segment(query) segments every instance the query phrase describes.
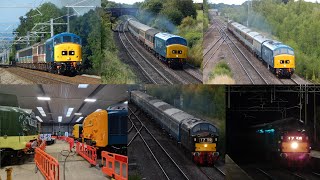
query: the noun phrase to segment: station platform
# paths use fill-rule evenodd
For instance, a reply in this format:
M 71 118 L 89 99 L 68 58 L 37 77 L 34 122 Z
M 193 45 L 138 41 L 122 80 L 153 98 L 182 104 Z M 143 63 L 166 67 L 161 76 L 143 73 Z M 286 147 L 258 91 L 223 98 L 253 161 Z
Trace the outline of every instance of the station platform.
M 225 162 L 226 176 L 226 180 L 254 180 L 241 168 L 227 155 L 225 157 Z
M 320 159 L 320 151 L 312 150 L 311 150 L 310 155 L 313 159 L 314 158 Z
M 84 159 L 80 156 L 76 155 L 75 150 L 71 152 L 65 164 L 65 170 L 64 168 L 64 164 L 66 156 L 61 155 L 61 150 L 69 150 L 69 145 L 67 142 L 60 140 L 56 140 L 55 144 L 46 147 L 45 152 L 49 154 L 59 161 L 59 179 L 64 180 L 64 179 L 71 180 L 85 180 L 89 179 L 102 180 L 106 180 L 111 179 L 103 174 L 100 168 L 96 167 L 91 167 L 89 163 Z M 0 179 L 6 179 L 6 173 L 5 169 L 11 167 L 13 168 L 12 175 L 12 180 L 44 180 L 44 178 L 40 171 L 35 173 L 36 166 L 34 162 L 28 162 L 21 165 L 8 166 L 0 169 Z M 65 155 L 69 154 L 67 151 L 62 153 Z M 65 179 L 64 176 L 64 169 L 65 171 Z
M 310 153 L 311 159 L 311 168 L 315 170 L 313 171 L 320 172 L 320 151 L 313 150 L 312 149 Z

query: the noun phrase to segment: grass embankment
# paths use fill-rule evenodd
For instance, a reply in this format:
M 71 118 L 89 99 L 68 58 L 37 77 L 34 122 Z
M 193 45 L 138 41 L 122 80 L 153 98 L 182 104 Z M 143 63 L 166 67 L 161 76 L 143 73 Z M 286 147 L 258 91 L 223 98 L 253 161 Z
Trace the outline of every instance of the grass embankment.
M 94 68 L 98 69 L 101 68 L 100 74 L 101 74 L 102 79 L 102 83 L 113 84 L 132 84 L 136 82 L 136 77 L 135 75 L 129 67 L 129 66 L 125 64 L 119 59 L 118 55 L 119 51 L 117 47 L 113 38 L 114 37 L 114 33 L 111 29 L 111 24 L 109 19 L 105 13 L 102 19 L 102 31 L 101 35 L 102 47 L 102 51 L 101 58 L 104 60 Z
M 232 78 L 233 75 L 230 68 L 226 62 L 224 61 L 222 61 L 218 63 L 210 74 L 208 84 L 235 84 L 234 78 L 233 80 Z
M 201 10 L 197 10 L 197 17 L 198 18 L 194 19 L 191 17 L 187 17 L 183 19 L 181 23 L 178 27 L 178 35 L 179 35 L 185 38 L 188 42 L 189 51 L 188 56 L 188 63 L 193 65 L 197 67 L 200 67 L 202 63 L 203 59 L 202 55 L 203 53 L 203 45 L 202 47 L 203 39 L 203 11 Z

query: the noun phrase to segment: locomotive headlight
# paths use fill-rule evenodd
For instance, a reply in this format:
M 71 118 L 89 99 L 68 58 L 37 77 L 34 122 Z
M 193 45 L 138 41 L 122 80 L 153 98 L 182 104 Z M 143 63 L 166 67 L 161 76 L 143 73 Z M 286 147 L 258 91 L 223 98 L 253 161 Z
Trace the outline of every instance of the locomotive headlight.
M 194 138 L 194 141 L 196 141 L 196 138 Z
M 292 150 L 293 149 L 297 149 L 298 147 L 298 143 L 296 142 L 292 142 L 291 145 Z
M 204 147 L 207 148 L 207 144 L 204 144 Z

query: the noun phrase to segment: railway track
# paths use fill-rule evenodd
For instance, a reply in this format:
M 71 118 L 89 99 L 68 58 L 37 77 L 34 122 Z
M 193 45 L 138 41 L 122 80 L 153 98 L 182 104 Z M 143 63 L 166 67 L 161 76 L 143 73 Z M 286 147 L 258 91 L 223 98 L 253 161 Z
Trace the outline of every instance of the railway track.
M 166 179 L 186 179 L 188 180 L 189 178 L 186 174 L 177 163 L 169 154 L 166 150 L 155 137 L 139 118 L 131 108 L 128 108 L 129 112 L 129 118 L 128 118 L 132 125 L 130 129 L 128 130 L 132 131 L 133 128 L 136 132 L 135 136 L 129 141 L 128 145 L 129 147 L 131 143 L 136 136 L 139 136 L 158 165 Z
M 37 84 L 76 84 L 76 82 L 72 82 L 64 80 L 59 78 L 53 77 L 53 74 L 48 74 L 45 72 L 41 72 L 28 69 L 20 68 L 16 68 L 15 70 L 12 69 L 8 69 L 8 70 L 16 75 L 36 83 Z M 62 77 L 64 77 L 63 75 Z
M 295 85 L 299 84 L 297 81 L 291 78 L 289 79 L 279 79 L 282 84 Z
M 291 171 L 286 169 L 281 168 L 279 169 L 272 169 L 268 168 L 268 169 L 269 170 L 256 167 L 255 169 L 267 179 L 274 180 L 280 179 L 284 179 L 303 180 L 315 180 L 319 178 L 320 176 L 320 174 L 314 173 L 315 172 L 303 173 L 295 171 Z
M 29 81 L 36 84 L 82 84 L 80 83 L 89 84 L 101 84 L 101 79 L 98 78 L 94 76 L 92 77 L 84 76 L 80 75 L 73 77 L 66 76 L 54 74 L 42 71 L 35 70 L 22 68 L 18 67 L 10 67 L 5 70 L 9 72 L 20 77 Z
M 124 23 L 122 23 L 118 26 L 120 34 L 118 32 L 119 38 L 120 40 L 123 45 L 131 58 L 139 67 L 142 71 L 145 76 L 149 79 L 149 81 L 155 84 L 173 84 L 173 82 L 169 79 L 148 61 L 137 49 L 128 38 L 125 32 Z
M 228 39 L 230 43 L 226 42 L 226 43 L 236 59 L 239 63 L 242 68 L 245 72 L 247 76 L 252 84 L 269 84 L 268 82 L 258 70 L 250 60 L 242 51 L 236 44 L 223 29 L 225 26 L 220 23 L 214 19 L 212 20 L 215 21 L 218 26 L 218 27 L 224 35 L 227 41 Z M 232 47 L 233 45 L 233 49 Z
M 226 174 L 219 168 L 216 166 L 212 166 L 214 167 L 199 167 L 200 171 L 210 180 L 220 180 L 225 179 Z

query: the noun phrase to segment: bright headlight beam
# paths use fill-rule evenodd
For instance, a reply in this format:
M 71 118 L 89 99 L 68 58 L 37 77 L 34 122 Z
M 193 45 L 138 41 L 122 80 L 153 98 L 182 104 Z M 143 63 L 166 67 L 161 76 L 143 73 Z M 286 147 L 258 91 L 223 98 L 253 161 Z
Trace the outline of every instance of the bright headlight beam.
M 292 150 L 293 149 L 297 149 L 298 147 L 298 143 L 296 142 L 292 142 L 291 145 Z

